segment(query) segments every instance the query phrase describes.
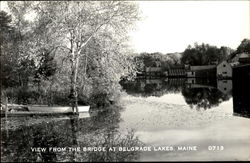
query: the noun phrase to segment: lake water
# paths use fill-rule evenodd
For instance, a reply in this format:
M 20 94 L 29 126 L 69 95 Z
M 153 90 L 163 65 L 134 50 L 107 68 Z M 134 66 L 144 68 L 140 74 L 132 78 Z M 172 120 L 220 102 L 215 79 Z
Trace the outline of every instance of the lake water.
M 223 80 L 218 81 L 212 80 L 186 79 L 137 79 L 136 81 L 130 82 L 123 82 L 122 85 L 125 91 L 121 98 L 120 106 L 111 106 L 107 108 L 95 108 L 91 109 L 90 114 L 79 119 L 74 117 L 58 117 L 54 118 L 48 117 L 25 117 L 1 119 L 2 142 L 1 149 L 1 161 L 131 161 L 135 160 L 144 161 L 199 161 L 250 160 L 250 124 L 249 113 L 250 105 L 248 93 L 249 93 L 249 81 Z

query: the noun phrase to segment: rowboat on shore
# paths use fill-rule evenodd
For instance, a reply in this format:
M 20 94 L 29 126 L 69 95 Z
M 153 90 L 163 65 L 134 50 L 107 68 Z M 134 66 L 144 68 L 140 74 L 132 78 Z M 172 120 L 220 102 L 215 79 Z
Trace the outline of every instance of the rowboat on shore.
M 31 105 L 33 106 L 28 106 L 28 110 L 31 112 L 72 112 L 72 107 L 66 106 L 47 106 L 35 105 Z M 90 106 L 78 106 L 78 112 L 89 112 L 89 110 Z M 76 111 L 76 109 L 73 110 Z
M 52 116 L 59 115 L 69 115 L 74 114 L 76 113 L 76 109 L 72 110 L 72 107 L 66 106 L 56 106 L 38 105 L 22 105 L 12 104 L 8 104 L 8 110 L 7 112 L 8 116 L 26 116 L 33 115 L 31 116 L 37 115 L 41 115 L 39 116 L 46 115 L 54 115 Z M 78 113 L 80 114 L 89 112 L 90 106 L 78 106 Z M 6 113 L 6 108 L 1 106 L 1 114 L 2 118 Z

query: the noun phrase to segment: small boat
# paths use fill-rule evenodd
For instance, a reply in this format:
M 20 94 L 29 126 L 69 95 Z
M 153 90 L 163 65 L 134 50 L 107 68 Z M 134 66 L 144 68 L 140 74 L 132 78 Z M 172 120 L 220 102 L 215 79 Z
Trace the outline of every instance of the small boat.
M 39 115 L 66 115 L 76 113 L 76 109 L 75 108 L 73 113 L 72 107 L 66 106 L 56 106 L 38 105 L 21 105 L 13 104 L 15 105 L 8 104 L 8 109 L 7 113 L 10 117 L 10 115 L 14 116 L 14 115 L 18 116 Z M 89 113 L 90 106 L 78 106 L 78 111 L 79 115 L 82 114 Z M 2 109 L 1 107 L 1 116 L 3 117 L 5 114 L 5 109 Z M 85 115 L 84 116 L 85 118 Z
M 59 106 L 51 106 L 35 105 L 30 105 L 32 106 L 27 106 L 30 113 L 31 112 L 53 112 L 51 113 L 60 112 L 72 112 L 72 108 L 71 107 Z
M 52 113 L 57 112 L 72 112 L 72 107 L 66 106 L 47 106 L 31 105 L 33 106 L 28 106 L 29 113 L 30 112 L 54 112 Z M 81 112 L 89 112 L 90 106 L 78 106 L 78 110 L 79 114 Z M 74 109 L 74 113 L 76 110 L 77 109 Z

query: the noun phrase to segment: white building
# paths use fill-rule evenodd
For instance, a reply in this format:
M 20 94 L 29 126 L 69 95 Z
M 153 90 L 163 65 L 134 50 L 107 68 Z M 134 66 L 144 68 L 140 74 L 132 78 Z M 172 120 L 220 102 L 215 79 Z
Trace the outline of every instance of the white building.
M 217 78 L 232 78 L 232 68 L 230 64 L 226 61 L 222 61 L 221 63 L 217 65 Z

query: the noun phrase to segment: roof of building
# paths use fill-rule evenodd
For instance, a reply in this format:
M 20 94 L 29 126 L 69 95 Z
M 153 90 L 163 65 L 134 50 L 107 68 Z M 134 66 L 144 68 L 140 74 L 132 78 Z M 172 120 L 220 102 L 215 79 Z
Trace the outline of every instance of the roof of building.
M 199 70 L 203 70 L 212 69 L 216 67 L 216 65 L 203 65 L 201 66 L 191 66 L 190 69 L 192 71 Z
M 229 64 L 231 67 L 231 63 L 230 63 L 225 60 L 222 61 L 218 64 L 216 65 L 218 66 L 222 64 Z
M 246 53 L 241 53 L 239 56 L 239 58 L 250 58 L 250 54 Z

